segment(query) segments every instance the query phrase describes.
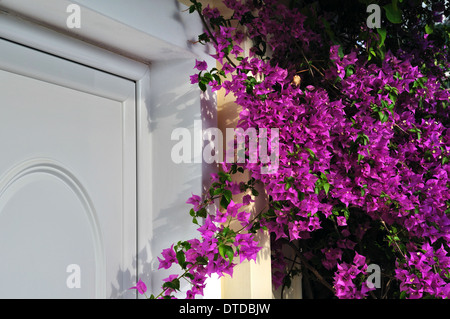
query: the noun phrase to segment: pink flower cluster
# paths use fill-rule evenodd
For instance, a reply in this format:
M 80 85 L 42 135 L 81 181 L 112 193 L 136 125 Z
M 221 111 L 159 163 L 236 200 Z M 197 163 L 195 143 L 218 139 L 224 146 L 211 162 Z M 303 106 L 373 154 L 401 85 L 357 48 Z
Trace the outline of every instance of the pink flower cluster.
M 444 72 L 424 61 L 410 48 L 396 52 L 388 51 L 376 62 L 361 49 L 347 50 L 326 38 L 326 16 L 319 16 L 313 7 L 307 15 L 296 9 L 290 9 L 274 0 L 254 1 L 223 0 L 234 13 L 229 19 L 224 18 L 217 9 L 206 8 L 198 10 L 198 1 L 191 0 L 207 24 L 201 41 L 211 43 L 215 50 L 213 56 L 223 67 L 209 70 L 203 61 L 196 61 L 195 68 L 200 72 L 191 77 L 191 83 L 198 83 L 201 89 L 224 90 L 225 94 L 233 94 L 240 108 L 238 127 L 244 129 L 279 128 L 279 168 L 274 174 L 261 174 L 261 163 L 223 164 L 225 172 L 249 171 L 252 183 L 262 183 L 268 198 L 268 209 L 253 220 L 245 209 L 249 197 L 241 204 L 233 201 L 231 196 L 252 187 L 235 188 L 230 180 L 216 178 L 209 195 L 219 195 L 223 208 L 214 215 L 202 213 L 202 208 L 212 202 L 194 195 L 187 201 L 194 206 L 191 216 L 204 218 L 204 222 L 198 229 L 201 238 L 184 242 L 163 251 L 160 267 L 165 269 L 179 263 L 194 287 L 188 291 L 188 298 L 202 293 L 206 278 L 212 274 L 232 274 L 234 257 L 240 255 L 240 261 L 255 260 L 259 249 L 253 232 L 263 226 L 273 236 L 273 282 L 276 287 L 284 285 L 288 277 L 286 261 L 281 252 L 281 242 L 295 242 L 300 246 L 301 263 L 310 263 L 327 278 L 332 278 L 333 294 L 339 298 L 364 298 L 373 293 L 364 280 L 367 268 L 366 259 L 374 263 L 387 263 L 384 268 L 392 271 L 402 297 L 417 298 L 428 296 L 439 298 L 450 298 L 450 182 L 450 120 L 448 112 L 450 92 L 443 84 Z M 437 47 L 425 38 L 421 52 L 448 59 L 448 52 Z M 236 21 L 245 28 L 247 39 L 254 41 L 249 56 L 242 56 L 244 32 L 230 21 Z M 179 276 L 169 277 L 163 286 L 165 295 L 171 295 L 178 287 Z M 240 231 L 230 230 L 229 219 L 237 220 L 243 226 Z M 320 21 L 313 31 L 311 21 Z
M 369 288 L 366 280 L 364 280 L 367 276 L 366 269 L 367 271 L 366 259 L 364 256 L 360 255 L 356 251 L 352 264 L 345 263 L 337 264 L 337 270 L 334 276 L 334 286 L 336 291 L 336 295 L 338 298 L 353 299 L 362 299 L 366 297 L 369 291 L 375 290 L 375 287 Z
M 169 269 L 175 264 L 179 265 L 186 271 L 182 276 L 172 275 L 165 279 L 162 298 L 166 296 L 173 298 L 173 294 L 179 289 L 179 285 L 166 284 L 179 281 L 180 277 L 188 278 L 191 286 L 186 295 L 186 299 L 193 299 L 197 295 L 202 295 L 206 279 L 214 274 L 221 276 L 233 274 L 233 269 L 236 264 L 233 260 L 235 256 L 239 256 L 239 264 L 248 259 L 256 261 L 256 257 L 260 249 L 253 233 L 244 233 L 242 230 L 246 230 L 250 224 L 250 214 L 244 208 L 244 204 L 231 200 L 225 209 L 217 209 L 215 215 L 208 214 L 198 229 L 200 236 L 197 238 L 178 243 L 176 247 L 172 246 L 162 251 L 162 258 L 158 257 L 159 269 Z M 186 202 L 193 205 L 196 213 L 205 205 L 199 196 L 194 195 Z M 241 231 L 234 231 L 228 226 L 234 220 L 240 225 Z M 232 187 L 232 183 L 224 183 L 228 185 Z
M 380 65 L 372 63 L 355 51 L 342 56 L 337 45 L 330 46 L 328 69 L 324 70 L 322 81 L 315 85 L 295 86 L 290 84 L 293 65 L 282 58 L 302 51 L 307 55 L 310 42 L 316 41 L 321 46 L 319 37 L 303 25 L 305 18 L 299 11 L 291 10 L 270 1 L 247 23 L 249 37 L 261 44 L 261 37 L 272 51 L 272 59 L 260 59 L 260 45 L 253 48 L 254 56 L 241 58 L 236 67 L 225 61 L 223 69 L 232 78 L 221 83 L 210 82 L 214 90 L 222 88 L 236 97 L 236 103 L 242 106 L 239 124 L 242 129 L 276 127 L 280 129 L 280 167 L 276 174 L 264 175 L 259 174 L 260 163 L 246 163 L 245 168 L 251 172 L 253 177 L 262 182 L 272 202 L 276 204 L 273 215 L 261 220 L 261 225 L 267 227 L 276 239 L 308 240 L 313 232 L 322 229 L 322 221 L 333 218 L 345 236 L 362 239 L 364 235 L 347 226 L 347 220 L 353 216 L 342 212 L 362 211 L 373 220 L 404 229 L 408 232 L 402 240 L 423 241 L 444 243 L 446 253 L 450 238 L 450 219 L 448 213 L 450 198 L 448 183 L 450 148 L 450 129 L 443 124 L 448 122 L 448 113 L 445 108 L 450 98 L 450 91 L 442 87 L 437 76 L 426 74 L 406 59 L 402 61 L 389 51 Z M 347 269 L 340 262 L 343 249 L 354 251 L 354 242 L 348 239 L 347 245 L 322 248 L 321 252 L 325 269 L 336 269 L 340 273 Z M 220 29 L 214 35 L 223 46 L 216 46 L 217 52 L 224 52 L 224 44 L 233 42 L 233 29 Z M 246 17 L 242 2 L 229 0 L 226 5 L 238 12 L 238 17 Z M 336 288 L 336 296 L 341 297 L 357 296 L 353 290 L 347 294 Z M 446 271 L 434 271 L 435 276 L 447 283 Z M 428 290 L 431 295 L 442 296 L 440 292 Z M 364 295 L 369 291 L 362 289 L 359 294 Z M 223 63 L 223 56 L 219 55 L 218 61 Z M 279 272 L 276 282 L 280 283 Z
M 417 299 L 422 298 L 425 294 L 434 295 L 439 298 L 448 298 L 450 295 L 450 283 L 444 279 L 450 277 L 450 258 L 443 245 L 436 250 L 428 243 L 424 243 L 420 248 L 414 247 L 410 247 L 408 256 L 403 264 L 398 264 L 396 271 L 396 277 L 401 281 L 400 290 L 408 295 L 411 299 Z M 437 267 L 441 272 L 436 272 Z

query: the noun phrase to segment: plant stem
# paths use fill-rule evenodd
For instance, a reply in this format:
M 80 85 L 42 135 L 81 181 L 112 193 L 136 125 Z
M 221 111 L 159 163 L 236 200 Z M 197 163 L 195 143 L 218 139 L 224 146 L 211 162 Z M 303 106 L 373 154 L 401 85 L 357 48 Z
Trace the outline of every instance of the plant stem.
M 328 283 L 316 269 L 310 265 L 306 258 L 302 255 L 301 251 L 295 245 L 295 244 L 290 241 L 286 241 L 289 246 L 293 249 L 295 253 L 299 258 L 303 265 L 310 271 L 315 275 L 319 282 L 332 292 L 335 293 L 335 291 L 333 287 Z
M 406 261 L 406 256 L 403 252 L 398 244 L 396 239 L 393 239 L 393 241 L 398 251 L 402 256 Z M 390 233 L 391 232 L 387 226 L 384 220 L 378 214 L 381 223 L 388 233 Z
M 267 206 L 263 208 L 252 220 L 248 222 L 248 224 L 237 231 L 235 232 L 238 233 L 239 233 L 251 225 L 255 220 L 261 216 L 263 212 L 266 208 Z
M 201 11 L 197 7 L 196 11 L 197 11 L 204 26 L 209 36 L 218 47 L 219 44 L 216 38 L 214 37 L 212 32 Z M 225 56 L 225 57 L 230 64 L 231 65 L 235 68 L 237 67 L 236 65 L 226 53 Z
M 193 267 L 194 269 L 194 266 L 197 266 L 197 263 L 195 263 L 182 274 L 176 278 L 179 280 L 185 276 Z M 161 292 L 161 293 L 156 296 L 155 299 L 157 299 L 163 295 L 165 291 L 166 291 L 170 288 L 164 288 Z

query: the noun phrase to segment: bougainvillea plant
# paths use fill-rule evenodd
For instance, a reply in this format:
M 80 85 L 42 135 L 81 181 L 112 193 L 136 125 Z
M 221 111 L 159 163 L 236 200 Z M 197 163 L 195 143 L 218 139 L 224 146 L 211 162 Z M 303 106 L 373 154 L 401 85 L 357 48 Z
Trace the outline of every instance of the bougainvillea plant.
M 244 163 L 223 163 L 221 172 L 214 176 L 209 193 L 194 195 L 186 201 L 193 206 L 190 212 L 200 237 L 176 243 L 162 252 L 160 267 L 167 269 L 177 264 L 183 271 L 164 280 L 161 294 L 149 298 L 172 298 L 180 288 L 180 280 L 187 279 L 192 285 L 185 298 L 192 298 L 203 293 L 206 278 L 213 274 L 232 275 L 234 266 L 246 260 L 255 260 L 260 249 L 255 234 L 262 228 L 271 235 L 273 284 L 275 288 L 289 287 L 292 277 L 301 273 L 304 298 L 450 298 L 450 194 L 449 47 L 449 4 L 444 1 L 394 0 L 377 1 L 381 22 L 379 28 L 369 28 L 367 6 L 374 1 L 242 0 L 222 0 L 231 13 L 226 15 L 195 0 L 191 0 L 190 13 L 199 13 L 205 32 L 198 37 L 198 43 L 211 45 L 215 50 L 213 56 L 221 67 L 209 66 L 203 61 L 196 61 L 195 71 L 190 80 L 201 89 L 224 90 L 226 94 L 232 94 L 240 108 L 238 128 L 279 128 L 279 168 L 271 174 L 261 174 L 261 163 L 248 160 Z M 263 186 L 267 201 L 264 210 L 251 215 L 246 208 L 258 196 L 257 185 Z M 379 282 L 375 285 L 367 280 L 371 264 L 379 267 Z M 233 175 L 246 172 L 250 177 L 247 182 L 234 183 Z M 244 55 L 244 43 L 252 43 L 249 55 Z M 139 282 L 135 289 L 145 294 L 145 284 Z M 282 246 L 291 248 L 293 254 L 285 255 Z M 208 207 L 215 204 L 219 207 L 212 213 Z M 242 201 L 235 200 L 237 194 L 244 194 Z

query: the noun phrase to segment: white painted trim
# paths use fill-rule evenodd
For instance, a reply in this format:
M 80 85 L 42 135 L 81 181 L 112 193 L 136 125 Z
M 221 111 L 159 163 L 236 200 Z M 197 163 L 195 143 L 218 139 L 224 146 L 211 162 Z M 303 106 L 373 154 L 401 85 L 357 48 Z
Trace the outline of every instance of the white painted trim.
M 137 102 L 136 125 L 137 133 L 136 137 L 137 149 L 137 221 L 136 226 L 137 230 L 136 275 L 138 277 L 144 275 L 146 271 L 143 265 L 153 253 L 149 244 L 149 238 L 153 238 L 153 193 L 153 157 L 153 141 L 152 136 L 149 132 L 150 102 L 151 97 L 150 90 L 150 74 L 148 71 L 145 76 L 140 80 L 136 82 L 136 96 Z M 146 281 L 147 277 L 142 279 Z M 146 275 L 151 278 L 150 274 Z
M 80 39 L 111 51 L 146 63 L 156 60 L 166 60 L 191 58 L 195 56 L 186 38 L 187 24 L 193 21 L 184 21 L 186 15 L 182 15 L 182 9 L 176 0 L 41 0 L 0 0 L 0 10 L 4 11 L 30 21 L 37 25 L 41 25 L 72 37 Z M 79 5 L 80 28 L 69 28 L 67 22 L 70 17 L 70 12 L 67 12 L 69 5 Z M 195 37 L 200 33 L 196 32 Z
M 123 198 L 122 209 L 123 213 L 122 228 L 122 245 L 121 269 L 136 273 L 136 269 L 133 261 L 137 253 L 137 217 L 138 213 L 137 208 L 137 181 L 138 177 L 137 164 L 140 160 L 137 155 L 137 150 L 136 135 L 137 125 L 136 120 L 137 106 L 136 89 L 132 97 L 123 102 L 122 113 L 122 124 L 123 148 L 122 159 L 123 163 L 122 178 L 123 189 L 122 194 Z M 119 286 L 125 288 L 126 286 L 131 287 L 134 285 L 133 279 L 123 274 Z M 130 158 L 129 154 L 134 154 L 133 158 Z
M 111 52 L 80 40 L 66 36 L 53 30 L 32 23 L 15 16 L 0 11 L 0 37 L 70 60 L 94 68 L 132 80 L 137 81 L 144 77 L 148 69 L 148 65 L 130 59 Z
M 25 46 L 7 40 L 5 41 L 0 41 L 0 50 L 2 53 L 2 58 L 0 62 L 1 69 L 28 77 L 37 79 L 74 89 L 120 102 L 124 102 L 135 94 L 135 85 L 134 81 L 124 79 L 116 76 L 112 77 L 109 73 L 102 72 L 76 63 L 71 62 L 63 58 L 56 58 L 53 55 L 45 54 L 32 48 Z

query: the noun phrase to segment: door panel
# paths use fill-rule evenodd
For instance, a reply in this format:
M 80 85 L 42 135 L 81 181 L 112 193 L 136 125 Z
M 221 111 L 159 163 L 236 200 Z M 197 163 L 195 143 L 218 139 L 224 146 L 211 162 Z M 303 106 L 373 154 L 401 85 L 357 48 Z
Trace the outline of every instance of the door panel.
M 134 297 L 134 292 L 129 290 L 135 272 L 132 262 L 136 250 L 135 209 L 136 192 L 135 92 L 134 82 L 0 39 L 0 288 L 0 298 L 75 298 Z

